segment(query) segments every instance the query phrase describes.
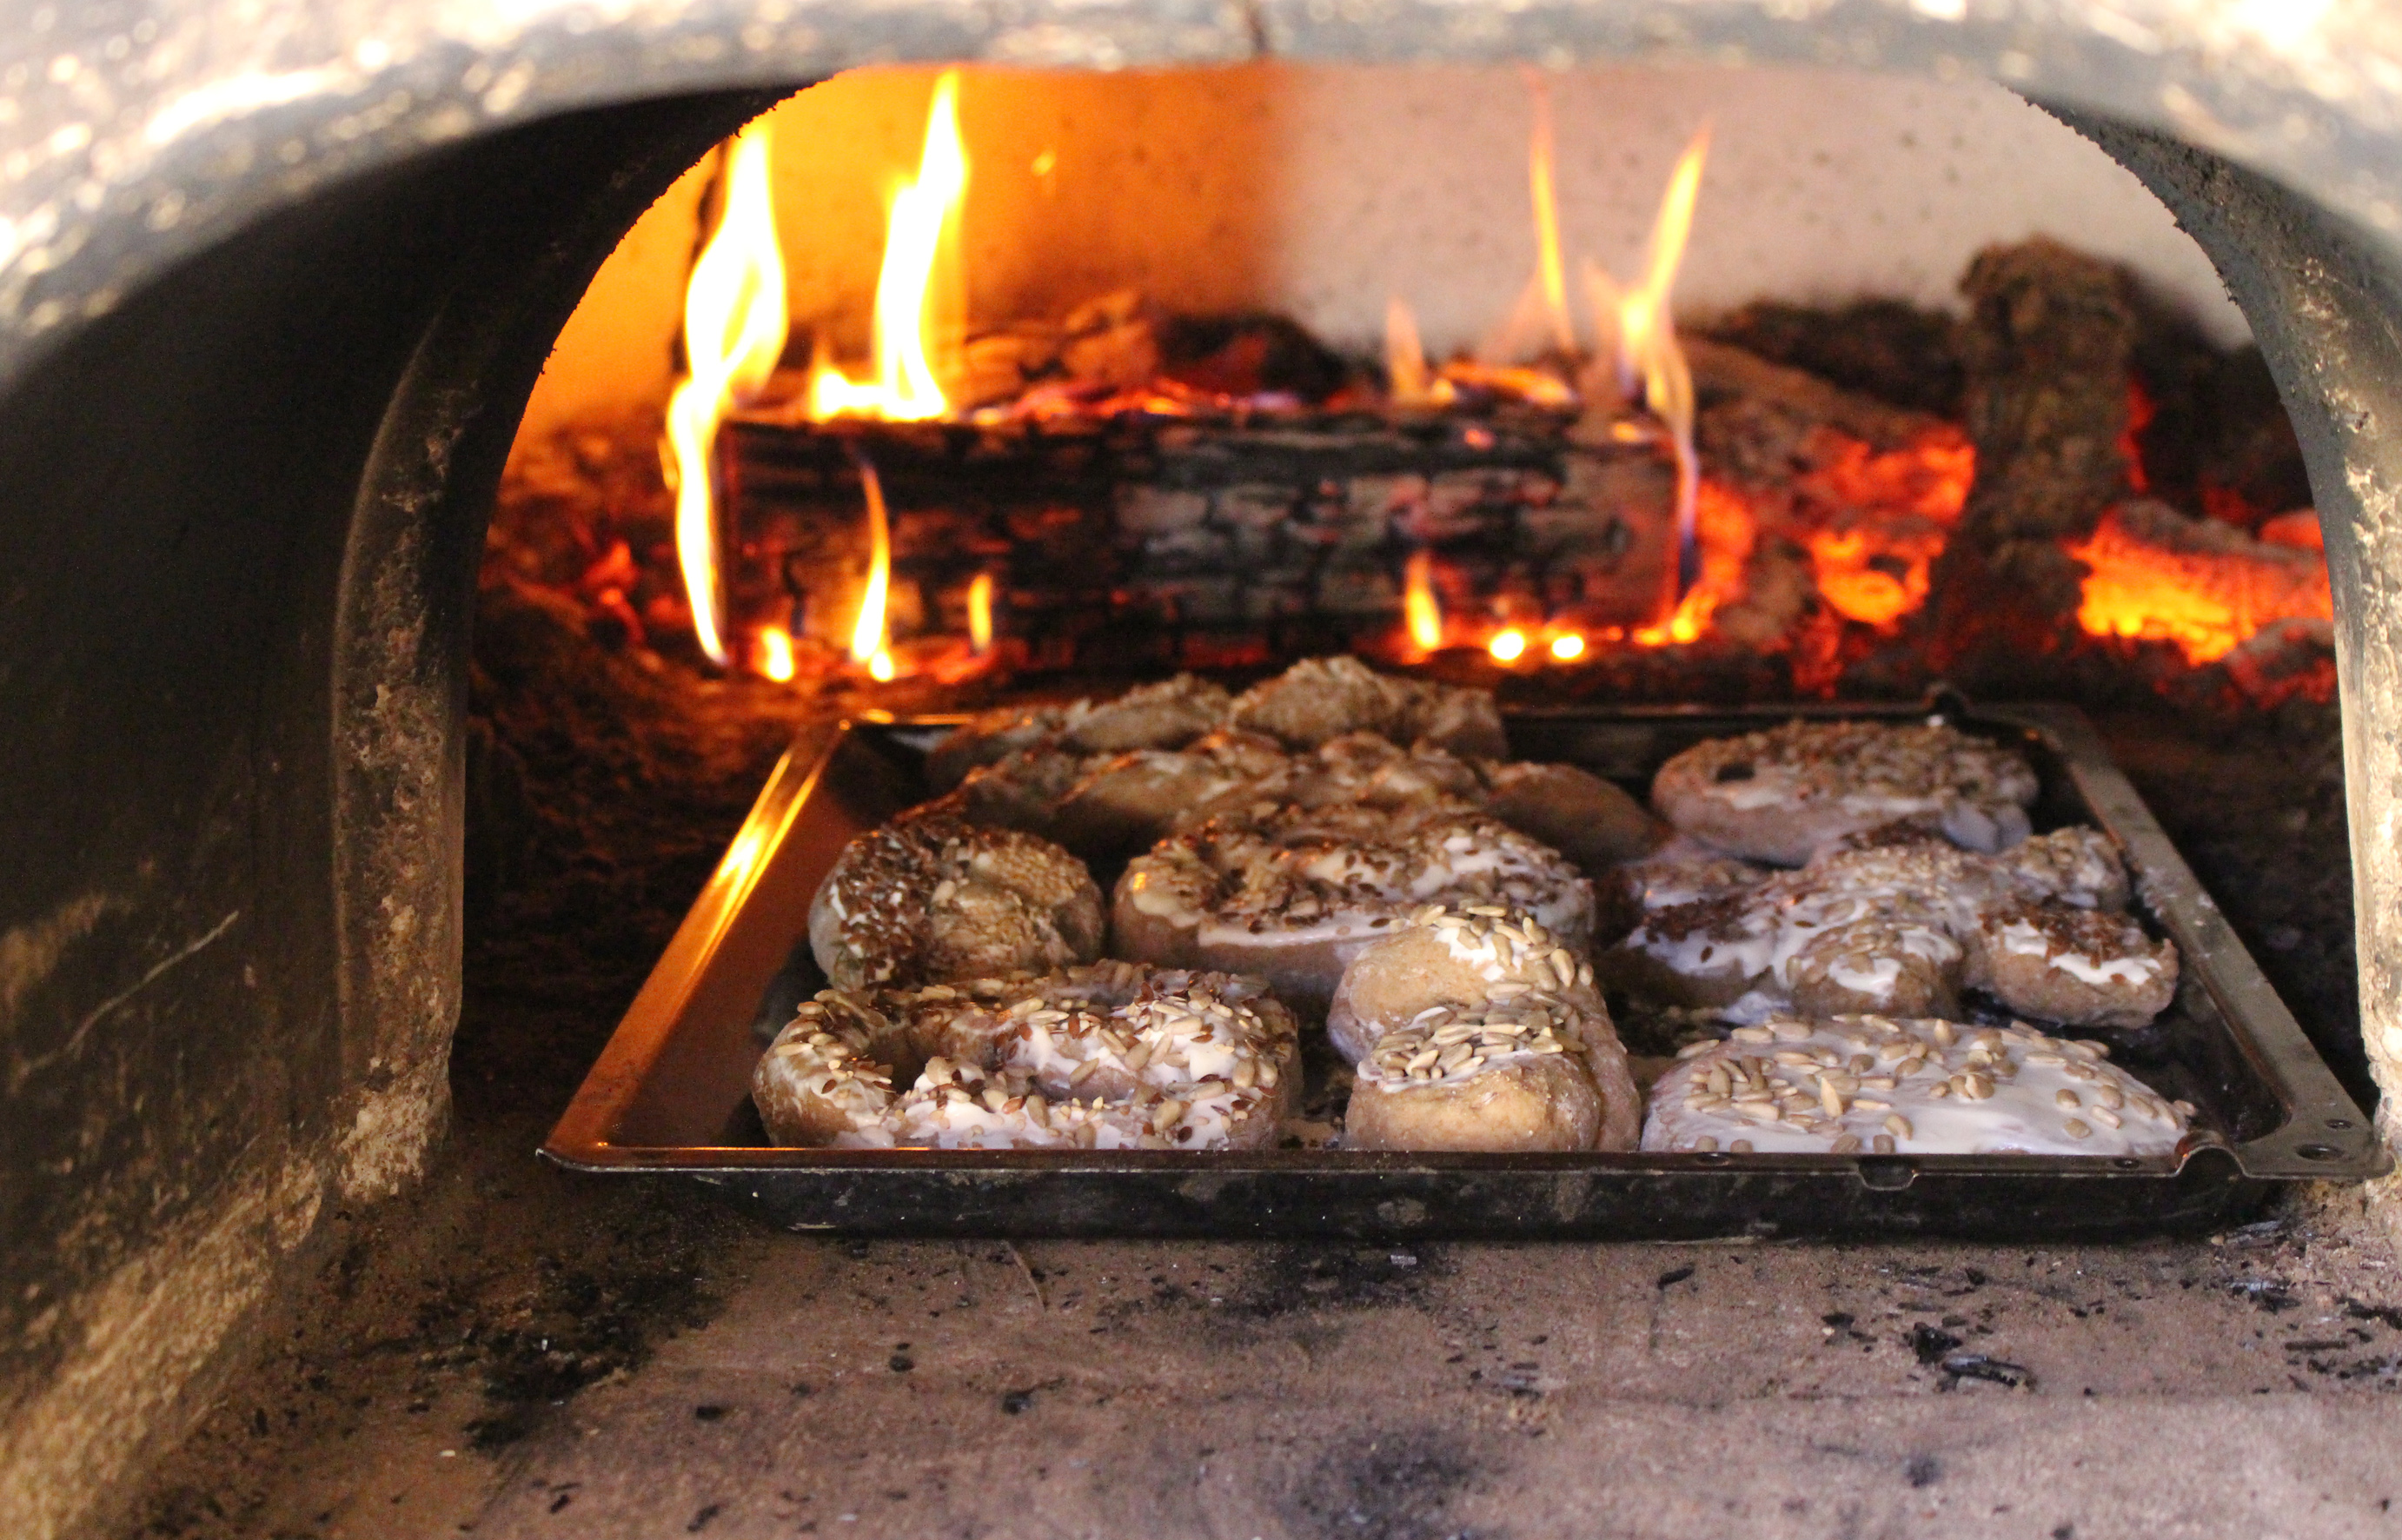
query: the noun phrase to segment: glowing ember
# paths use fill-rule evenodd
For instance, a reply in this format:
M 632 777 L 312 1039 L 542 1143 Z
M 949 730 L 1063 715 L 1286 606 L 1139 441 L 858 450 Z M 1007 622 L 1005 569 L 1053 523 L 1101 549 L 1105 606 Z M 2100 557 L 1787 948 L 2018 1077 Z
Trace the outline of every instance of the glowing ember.
M 850 644 L 850 658 L 879 682 L 892 680 L 896 672 L 889 648 L 886 621 L 890 560 L 890 541 L 887 507 L 877 469 L 863 454 L 854 453 L 865 497 L 870 540 L 869 571 Z
M 990 650 L 994 637 L 994 579 L 990 572 L 979 572 L 971 582 L 967 597 L 971 648 L 975 655 L 982 656 Z
M 1630 634 L 1636 645 L 1650 647 L 1690 644 L 1701 639 L 1717 609 L 1742 597 L 1745 590 L 1745 575 L 1757 536 L 1757 523 L 1749 507 L 1736 493 L 1709 481 L 1697 484 L 1695 522 L 1700 558 L 1698 577 L 1665 620 L 1652 626 L 1637 628 Z
M 874 380 L 860 382 L 845 376 L 822 353 L 813 361 L 809 392 L 809 415 L 819 421 L 843 416 L 866 416 L 900 421 L 921 421 L 943 417 L 949 409 L 929 335 L 939 328 L 935 300 L 947 285 L 938 282 L 938 264 L 955 243 L 954 222 L 967 185 L 968 165 L 957 120 L 958 71 L 945 71 L 934 88 L 918 176 L 903 182 L 892 198 L 873 317 Z M 957 338 L 940 339 L 947 352 L 957 352 Z
M 2089 567 L 2077 620 L 2092 635 L 2169 641 L 2196 667 L 2219 659 L 2266 627 L 2285 619 L 2332 619 L 2332 601 L 2326 569 L 2315 552 L 2260 542 L 2214 522 L 2185 520 L 2154 505 L 2136 505 L 2106 513 L 2089 541 L 2068 547 L 2070 554 Z
M 1492 637 L 1487 645 L 1487 650 L 1496 660 L 1505 664 L 1513 663 L 1525 654 L 1528 645 L 1526 635 L 1522 631 L 1513 628 L 1502 630 Z
M 1573 632 L 1564 632 L 1553 637 L 1549 645 L 1549 651 L 1553 659 L 1564 662 L 1572 661 L 1582 656 L 1586 649 L 1586 644 L 1582 635 Z
M 786 339 L 784 268 L 775 234 L 766 127 L 755 123 L 735 139 L 726 160 L 725 215 L 689 275 L 683 335 L 690 374 L 674 387 L 666 414 L 667 450 L 676 494 L 675 540 L 696 639 L 709 659 L 723 665 L 730 659 L 724 633 L 712 454 L 719 424 L 728 406 L 754 399 L 769 379 Z
M 1975 475 L 1975 448 L 1949 425 L 1930 430 L 1901 449 L 1879 454 L 1867 442 L 1822 429 L 1810 447 L 1818 465 L 1795 483 L 1805 501 L 1841 510 L 1829 525 L 1806 538 L 1818 593 L 1839 616 L 1886 628 L 1923 606 L 1929 590 L 1931 571 L 1963 509 Z
M 757 632 L 753 639 L 752 668 L 763 676 L 780 683 L 789 682 L 795 676 L 796 665 L 793 638 L 787 631 L 779 626 L 769 626 Z
M 1405 621 L 1412 644 L 1420 654 L 1431 653 L 1442 646 L 1444 635 L 1443 618 L 1432 581 L 1432 554 L 1420 549 L 1410 558 L 1405 572 L 1403 602 Z

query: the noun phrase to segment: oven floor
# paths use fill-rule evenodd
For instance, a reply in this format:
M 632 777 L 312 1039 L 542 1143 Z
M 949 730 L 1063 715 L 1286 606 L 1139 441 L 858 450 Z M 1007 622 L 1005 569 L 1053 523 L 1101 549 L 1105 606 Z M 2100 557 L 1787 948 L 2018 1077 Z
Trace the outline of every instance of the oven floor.
M 531 1155 L 730 835 L 779 741 L 771 731 L 709 757 L 579 753 L 560 777 L 530 761 L 522 808 L 581 811 L 573 847 L 471 821 L 468 993 L 454 1060 L 454 1135 L 424 1186 L 400 1201 L 331 1219 L 262 1359 L 237 1377 L 130 1508 L 127 1537 L 683 1536 L 1081 1534 L 1421 1540 L 1512 1534 L 2105 1536 L 2402 1534 L 2402 1263 L 2356 1194 L 2328 1194 L 2228 1237 L 2107 1247 L 1719 1245 L 1374 1247 L 1104 1242 L 854 1242 L 774 1234 L 692 1192 L 677 1197 L 542 1169 Z M 2361 1090 L 2340 775 L 2330 713 L 2223 732 L 2154 709 L 2102 721 L 2113 749 L 2298 1013 Z
M 1661 1536 L 2394 1534 L 2402 1491 L 2402 1270 L 2357 1206 L 2315 1206 L 2215 1241 L 2091 1249 L 1771 1245 L 1333 1247 L 1063 1242 L 854 1242 L 773 1235 L 702 1206 L 673 1214 L 497 1156 L 458 1161 L 366 1256 L 336 1257 L 320 1287 L 347 1298 L 233 1392 L 149 1503 L 140 1533 L 186 1535 L 615 1537 L 993 1534 L 1434 1537 L 1568 1533 Z M 580 1393 L 542 1374 L 551 1335 L 602 1373 Z

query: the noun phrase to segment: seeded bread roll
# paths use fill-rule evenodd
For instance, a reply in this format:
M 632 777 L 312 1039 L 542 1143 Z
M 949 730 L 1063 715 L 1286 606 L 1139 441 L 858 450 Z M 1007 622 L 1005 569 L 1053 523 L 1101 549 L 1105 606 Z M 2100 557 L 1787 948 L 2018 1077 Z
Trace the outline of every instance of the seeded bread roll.
M 2174 1157 L 2189 1126 L 2190 1106 L 2169 1101 L 2107 1061 L 2103 1045 L 2050 1038 L 2022 1024 L 1998 1029 L 1857 1014 L 1815 1023 L 1781 1016 L 1734 1033 L 1727 1042 L 1697 1046 L 1653 1087 L 1641 1148 L 1660 1152 L 1789 1152 L 1847 1154 L 2014 1154 Z
M 2148 1023 L 2173 1002 L 2178 975 L 2178 956 L 2172 941 L 2153 941 L 2125 914 L 2050 903 L 2022 903 L 1990 916 L 1978 936 L 1969 979 L 2024 1013 L 2047 1020 L 2095 1026 L 2135 1027 Z
M 1101 895 L 1088 870 L 1068 852 L 1034 837 L 936 813 L 904 818 L 852 839 L 821 882 L 811 903 L 808 928 L 813 954 L 835 989 L 919 984 L 1088 963 L 1098 955 L 1104 928 Z
M 1489 814 L 1559 851 L 1596 880 L 1611 868 L 1651 853 L 1666 840 L 1672 831 L 1624 790 L 1580 768 L 1563 764 L 1512 762 L 1490 767 L 1483 806 Z
M 1790 1007 L 1810 1015 L 1940 1013 L 1954 1008 L 1961 987 L 1986 989 L 2015 1012 L 2072 1025 L 2132 1025 L 2149 1020 L 2174 995 L 2178 958 L 2169 942 L 2154 943 L 2130 918 L 2105 906 L 2128 889 L 2114 849 L 2091 831 L 2060 830 L 1997 858 L 1958 849 L 1935 837 L 1885 833 L 1884 842 L 1837 841 L 1800 870 L 1760 874 L 1750 882 L 1711 862 L 1683 871 L 1665 862 L 1645 867 L 1642 921 L 1599 960 L 1611 985 L 1646 1001 L 1691 1007 Z
M 1484 1001 L 1507 1001 L 1532 993 L 1560 996 L 1606 1021 L 1608 1013 L 1595 988 L 1594 970 L 1581 952 L 1562 943 L 1538 920 L 1494 904 L 1456 907 L 1430 904 L 1415 910 L 1360 950 L 1345 969 L 1328 1008 L 1329 1038 L 1346 1060 L 1356 1064 L 1369 1058 L 1378 1037 L 1437 1005 L 1470 1006 Z
M 1531 916 L 1487 904 L 1453 909 L 1429 904 L 1359 952 L 1344 972 L 1329 1013 L 1330 1036 L 1359 1067 L 1346 1116 L 1345 1145 L 1356 1148 L 1514 1151 L 1632 1148 L 1639 1131 L 1641 1100 L 1589 964 Z
M 1344 734 L 1371 731 L 1401 745 L 1423 743 L 1456 754 L 1498 758 L 1508 755 L 1507 739 L 1490 692 L 1380 675 L 1350 657 L 1309 659 L 1234 699 L 1228 715 L 1231 726 L 1265 734 L 1294 749 L 1312 749 Z
M 1120 962 L 1107 962 L 1037 978 L 984 978 L 904 990 L 821 992 L 780 1034 L 753 1072 L 753 1097 L 772 1139 L 783 1145 L 844 1147 L 1248 1149 L 1272 1146 L 1301 1080 L 1292 1016 L 1254 980 L 1152 969 Z
M 1273 741 L 1254 734 L 1222 729 L 1179 750 L 1139 749 L 1099 759 L 1057 798 L 1047 828 L 1066 848 L 1091 860 L 1122 856 L 1149 848 L 1182 821 L 1208 817 L 1222 804 L 1247 801 L 1288 781 L 1292 762 Z
M 1374 1059 L 1361 1069 L 1346 1104 L 1343 1145 L 1351 1149 L 1497 1152 L 1560 1152 L 1631 1146 L 1601 1145 L 1606 1103 L 1583 1058 L 1563 1035 L 1495 1033 L 1478 1013 L 1434 1007 L 1424 1023 L 1387 1034 Z M 1469 1049 L 1460 1070 L 1412 1077 L 1400 1067 L 1439 1053 L 1434 1035 L 1448 1029 L 1467 1034 L 1446 1047 Z
M 1732 854 L 1796 867 L 1843 838 L 1900 819 L 1926 816 L 1962 846 L 1986 853 L 2004 851 L 2028 835 L 2026 811 L 2039 790 L 2034 772 L 2016 752 L 1939 724 L 1898 726 L 1863 722 L 1793 723 L 1776 728 L 1699 744 L 1671 758 L 1654 777 L 1653 804 L 1675 826 Z
M 959 785 L 973 770 L 1053 739 L 1072 711 L 1084 708 L 1085 701 L 1068 706 L 1049 705 L 1004 707 L 978 714 L 937 742 L 928 753 L 926 773 L 929 784 L 939 793 L 946 793 Z
M 1429 798 L 1390 809 L 1345 802 L 1319 808 L 1288 806 L 1219 816 L 1179 832 L 1131 863 L 1115 889 L 1111 924 L 1118 952 L 1159 964 L 1259 975 L 1296 1009 L 1323 1013 L 1346 963 L 1367 942 L 1427 903 L 1495 904 L 1530 913 L 1575 951 L 1587 945 L 1593 919 L 1592 885 L 1554 852 L 1456 801 Z
M 959 785 L 972 770 L 1043 744 L 1074 756 L 1092 756 L 1141 748 L 1178 749 L 1222 725 L 1231 701 L 1222 687 L 1185 673 L 1170 679 L 1135 688 L 1108 702 L 1081 700 L 1064 704 L 1031 704 L 999 708 L 974 715 L 936 743 L 928 755 L 927 778 L 933 790 L 943 794 Z

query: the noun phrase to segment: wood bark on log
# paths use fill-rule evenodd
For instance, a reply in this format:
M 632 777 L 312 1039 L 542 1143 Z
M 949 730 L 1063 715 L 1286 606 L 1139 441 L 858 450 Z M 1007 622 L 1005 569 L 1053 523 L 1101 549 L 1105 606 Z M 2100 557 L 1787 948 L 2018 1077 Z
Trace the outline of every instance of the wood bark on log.
M 1966 374 L 1965 425 L 1977 452 L 1977 480 L 1935 576 L 1935 655 L 1943 667 L 1980 652 L 1991 640 L 2020 646 L 2059 634 L 2062 620 L 2078 607 L 2083 570 L 2062 545 L 2090 534 L 2103 512 L 2129 492 L 2125 452 L 2131 355 L 2138 317 L 2129 281 L 2121 270 L 2038 237 L 2019 245 L 1989 248 L 1973 261 L 1960 285 L 1970 305 L 1958 345 Z

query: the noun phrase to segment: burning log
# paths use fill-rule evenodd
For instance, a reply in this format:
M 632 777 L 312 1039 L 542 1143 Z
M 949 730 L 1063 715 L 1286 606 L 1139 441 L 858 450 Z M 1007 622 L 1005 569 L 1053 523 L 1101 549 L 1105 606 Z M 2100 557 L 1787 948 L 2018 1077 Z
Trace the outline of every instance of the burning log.
M 2102 513 L 2128 493 L 2129 362 L 2138 322 L 2127 278 L 2119 270 L 2040 237 L 2018 246 L 1991 248 L 1975 259 L 1961 284 L 1971 308 L 1961 332 L 1967 432 L 1975 448 L 1977 473 L 1958 527 L 1937 568 L 1934 655 L 1940 666 L 1978 669 L 1978 656 L 1993 646 L 2022 657 L 2050 646 L 2081 601 L 2081 571 L 2064 544 L 2090 535 Z

